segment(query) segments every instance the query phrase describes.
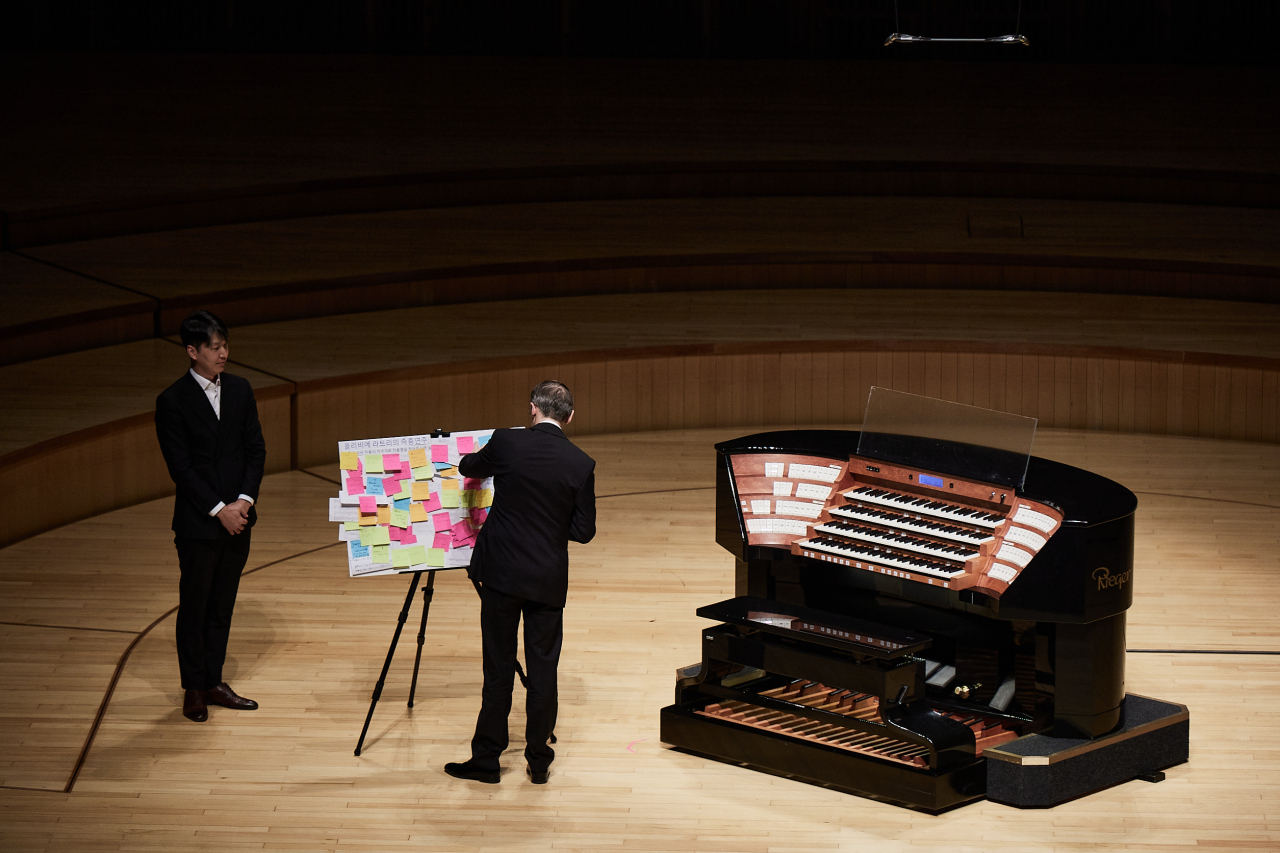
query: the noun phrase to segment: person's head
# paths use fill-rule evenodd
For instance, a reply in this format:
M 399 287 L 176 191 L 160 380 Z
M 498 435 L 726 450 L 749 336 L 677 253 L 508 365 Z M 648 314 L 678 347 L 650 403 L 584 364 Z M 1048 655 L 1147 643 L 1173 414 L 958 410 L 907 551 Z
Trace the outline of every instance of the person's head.
M 573 396 L 567 386 L 555 380 L 546 380 L 535 386 L 530 395 L 531 409 L 531 417 L 535 422 L 540 418 L 553 420 L 563 425 L 571 421 L 573 414 Z
M 224 370 L 229 351 L 228 344 L 228 333 L 225 325 L 217 316 L 206 310 L 200 310 L 185 319 L 180 328 L 180 339 L 193 363 L 192 367 L 199 374 L 208 379 L 214 379 Z

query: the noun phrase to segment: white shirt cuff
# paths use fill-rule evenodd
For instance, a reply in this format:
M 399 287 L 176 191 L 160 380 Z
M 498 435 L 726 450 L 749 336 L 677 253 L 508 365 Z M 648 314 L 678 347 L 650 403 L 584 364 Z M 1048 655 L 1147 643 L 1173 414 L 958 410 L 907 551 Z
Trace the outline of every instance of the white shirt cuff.
M 242 493 L 238 495 L 238 498 L 247 502 L 251 506 L 253 506 L 255 502 L 253 498 L 250 496 Z
M 208 514 L 212 517 L 216 517 L 219 512 L 225 507 L 225 503 L 220 501 L 217 505 L 212 508 Z

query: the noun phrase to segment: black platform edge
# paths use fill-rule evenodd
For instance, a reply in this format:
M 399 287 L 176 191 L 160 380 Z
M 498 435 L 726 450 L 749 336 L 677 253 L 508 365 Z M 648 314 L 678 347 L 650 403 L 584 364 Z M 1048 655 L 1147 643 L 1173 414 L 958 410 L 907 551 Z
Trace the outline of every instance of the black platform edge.
M 1159 778 L 1158 771 L 1189 760 L 1189 712 L 1186 706 L 1126 693 L 1122 725 L 1114 733 L 1092 740 L 1030 735 L 985 751 L 983 755 L 987 760 L 987 798 L 993 801 L 1021 808 L 1047 808 L 1140 777 Z
M 943 774 L 938 774 L 868 757 L 864 758 L 850 752 L 700 715 L 691 710 L 672 705 L 661 710 L 661 741 L 701 756 L 786 778 L 932 814 L 944 812 L 983 797 L 985 774 L 982 759 Z

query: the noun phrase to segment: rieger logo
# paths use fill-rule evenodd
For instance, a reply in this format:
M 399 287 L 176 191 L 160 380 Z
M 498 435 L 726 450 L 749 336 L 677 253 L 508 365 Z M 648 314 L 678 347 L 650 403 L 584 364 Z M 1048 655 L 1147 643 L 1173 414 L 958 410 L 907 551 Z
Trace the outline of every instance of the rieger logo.
M 1119 588 L 1129 581 L 1132 570 L 1117 574 L 1112 575 L 1107 567 L 1099 567 L 1093 571 L 1092 576 L 1097 582 L 1097 590 L 1100 591 L 1112 587 Z

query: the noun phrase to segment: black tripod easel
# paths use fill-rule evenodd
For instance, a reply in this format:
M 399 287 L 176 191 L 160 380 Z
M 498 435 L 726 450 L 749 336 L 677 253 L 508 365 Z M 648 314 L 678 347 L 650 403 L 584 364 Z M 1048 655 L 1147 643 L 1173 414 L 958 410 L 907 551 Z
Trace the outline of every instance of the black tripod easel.
M 423 573 L 427 573 L 427 581 L 423 589 L 423 606 L 412 678 L 407 707 L 413 708 L 425 636 L 425 631 L 430 607 L 433 597 L 437 569 L 424 569 L 410 572 L 412 576 L 409 589 L 398 617 L 397 623 L 381 673 L 373 691 L 371 702 L 354 754 L 360 756 L 375 709 L 384 688 L 386 679 L 403 629 L 407 621 L 414 597 Z M 516 671 L 522 685 L 527 688 L 527 676 L 517 660 Z M 446 437 L 450 434 L 437 429 L 432 434 L 433 438 Z M 477 594 L 482 594 L 479 582 L 473 581 Z M 550 739 L 552 743 L 557 742 L 553 733 Z

